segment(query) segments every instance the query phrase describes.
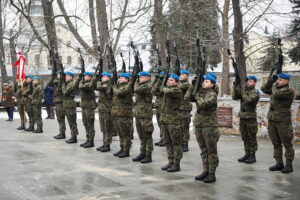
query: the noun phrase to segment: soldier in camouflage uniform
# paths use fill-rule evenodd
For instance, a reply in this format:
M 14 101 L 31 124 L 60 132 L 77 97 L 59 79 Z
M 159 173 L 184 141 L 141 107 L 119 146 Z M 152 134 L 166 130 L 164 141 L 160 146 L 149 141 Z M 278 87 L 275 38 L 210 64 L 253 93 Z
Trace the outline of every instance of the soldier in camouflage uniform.
M 180 103 L 181 98 L 182 100 L 182 92 L 178 86 L 179 82 L 179 77 L 175 74 L 170 74 L 168 79 L 167 84 L 162 91 L 164 95 L 163 96 L 161 107 L 161 129 L 164 140 L 165 143 L 169 161 L 167 165 L 161 167 L 162 170 L 166 170 L 169 172 L 175 172 L 180 171 L 180 161 L 182 157 L 182 146 L 183 134 L 181 130 L 181 119 L 179 111 Z M 159 85 L 163 84 L 162 81 L 162 76 L 158 81 Z
M 160 116 L 161 114 L 161 107 L 163 94 L 160 90 L 160 84 L 155 84 L 151 91 L 151 92 L 155 97 L 156 95 L 156 99 L 154 105 L 154 106 L 156 110 L 156 117 L 159 129 L 160 129 L 160 141 L 159 141 L 155 143 L 154 142 L 155 146 L 159 146 L 161 147 L 165 146 L 163 139 L 161 128 Z M 160 72 L 159 76 L 162 77 L 164 76 L 164 72 Z M 158 83 L 157 81 L 156 79 L 156 83 Z
M 34 131 L 34 122 L 33 109 L 31 99 L 32 92 L 33 88 L 32 85 L 32 77 L 34 76 L 27 75 L 26 78 L 23 89 L 23 93 L 22 93 L 24 101 L 25 106 L 25 110 L 27 113 L 29 120 L 29 127 L 24 130 L 26 131 Z
M 152 87 L 151 76 L 150 72 L 139 72 L 138 77 L 139 75 L 139 80 L 135 83 L 134 90 L 136 100 L 134 108 L 134 116 L 136 119 L 136 127 L 139 137 L 141 144 L 140 150 L 140 154 L 131 160 L 136 162 L 147 163 L 152 162 L 152 158 L 153 144 L 152 134 L 154 129 L 152 119 L 153 115 L 152 104 L 152 98 L 153 96 L 151 92 Z
M 8 83 L 4 83 L 3 86 L 2 99 L 2 103 L 7 112 L 8 116 L 8 120 L 6 121 L 13 121 L 14 102 L 14 93 L 12 88 Z
M 38 125 L 37 126 L 36 130 L 32 131 L 35 133 L 43 133 L 43 129 L 42 114 L 42 105 L 43 93 L 43 89 L 40 83 L 40 78 L 36 76 L 31 79 L 33 79 L 33 83 L 32 102 L 33 114 L 34 120 L 34 124 Z
M 57 71 L 55 75 L 55 73 L 52 74 L 52 76 L 47 85 L 50 86 L 54 87 L 54 100 L 56 117 L 59 124 L 59 134 L 55 135 L 54 138 L 57 139 L 65 139 L 66 137 L 65 132 L 66 128 L 65 123 L 65 111 L 63 105 L 63 99 L 64 99 L 62 90 L 61 71 Z M 56 75 L 56 79 L 55 77 Z
M 94 90 L 95 88 L 95 82 L 92 80 L 93 74 L 92 72 L 86 72 L 85 71 L 83 81 L 82 79 L 79 85 L 79 86 L 81 98 L 81 105 L 80 105 L 82 109 L 82 119 L 86 132 L 86 138 L 87 138 L 86 142 L 83 143 L 79 146 L 86 148 L 94 147 L 95 127 L 94 129 L 95 115 L 95 111 L 94 111 L 96 107 L 95 96 Z
M 185 101 L 184 99 L 184 95 L 185 95 L 190 86 L 190 84 L 188 81 L 189 76 L 190 72 L 187 70 L 181 70 L 180 73 L 180 77 L 179 88 L 181 89 L 183 96 L 182 96 L 180 108 L 179 107 L 181 118 L 181 127 L 183 134 L 183 152 L 185 152 L 189 151 L 188 144 L 188 143 L 190 139 L 189 128 L 191 120 L 191 117 L 192 105 L 189 101 Z
M 290 75 L 283 73 L 278 74 L 278 78 L 275 76 L 269 78 L 266 84 L 262 87 L 262 91 L 267 94 L 271 95 L 270 100 L 270 108 L 268 114 L 268 133 L 274 147 L 274 157 L 276 161 L 275 165 L 269 168 L 270 171 L 280 171 L 283 173 L 289 173 L 293 172 L 293 168 L 292 163 L 294 159 L 294 151 L 292 141 L 294 137 L 291 118 L 291 113 L 290 109 L 294 98 L 294 92 L 289 86 Z M 282 144 L 285 148 L 286 165 L 284 167 L 282 156 L 283 155 L 282 148 Z
M 203 81 L 202 86 L 197 93 L 193 96 L 194 85 L 190 87 L 184 98 L 185 100 L 196 101 L 197 111 L 194 118 L 193 123 L 195 127 L 195 133 L 197 141 L 201 150 L 201 154 L 203 165 L 203 173 L 195 177 L 196 180 L 200 180 L 206 183 L 211 183 L 216 181 L 215 172 L 219 162 L 217 151 L 217 143 L 219 139 L 219 135 L 217 119 L 216 110 L 217 112 L 217 94 L 214 89 L 214 87 L 216 80 L 212 75 L 206 74 Z M 195 84 L 194 80 L 192 84 Z
M 106 152 L 110 151 L 110 144 L 112 143 L 113 123 L 112 125 L 113 122 L 111 114 L 112 101 L 113 97 L 112 93 L 107 93 L 107 88 L 109 83 L 112 76 L 112 74 L 107 72 L 103 72 L 102 75 L 101 81 L 98 81 L 96 90 L 100 91 L 99 96 L 99 100 L 98 109 L 99 119 L 101 131 L 103 135 L 103 145 L 97 148 L 97 150 L 102 152 Z
M 77 120 L 76 108 L 76 104 L 75 99 L 74 101 L 76 91 L 78 88 L 79 82 L 80 82 L 82 78 L 82 74 L 81 73 L 79 77 L 75 82 L 74 77 L 74 73 L 70 72 L 65 72 L 66 78 L 66 82 L 62 84 L 63 100 L 63 107 L 65 110 L 65 114 L 67 118 L 70 127 L 71 133 L 71 138 L 68 140 L 66 140 L 66 143 L 70 144 L 75 143 L 77 143 L 77 137 L 78 133 L 77 124 L 76 120 Z
M 132 92 L 131 83 L 129 83 L 130 75 L 127 73 L 120 73 L 117 85 L 114 85 L 113 90 L 113 99 L 111 112 L 114 122 L 114 126 L 118 135 L 120 139 L 120 150 L 113 155 L 120 158 L 129 157 L 129 154 L 132 143 L 133 131 L 133 107 Z
M 17 84 L 18 84 L 16 90 L 16 95 L 18 110 L 20 116 L 21 122 L 21 126 L 16 129 L 19 130 L 24 130 L 25 128 L 26 121 L 25 114 L 26 114 L 25 111 L 25 107 L 23 97 L 22 95 L 23 91 L 23 84 L 24 84 L 22 80 L 20 79 L 18 79 Z
M 240 100 L 240 110 L 239 114 L 240 120 L 240 129 L 241 135 L 244 145 L 245 155 L 237 160 L 240 162 L 251 163 L 256 162 L 255 154 L 257 150 L 257 143 L 256 136 L 258 128 L 257 127 L 257 120 L 256 107 L 258 103 L 259 99 L 259 94 L 255 87 L 257 80 L 256 76 L 247 76 L 245 88 L 243 91 L 240 87 L 234 85 L 233 92 L 232 96 L 234 100 Z

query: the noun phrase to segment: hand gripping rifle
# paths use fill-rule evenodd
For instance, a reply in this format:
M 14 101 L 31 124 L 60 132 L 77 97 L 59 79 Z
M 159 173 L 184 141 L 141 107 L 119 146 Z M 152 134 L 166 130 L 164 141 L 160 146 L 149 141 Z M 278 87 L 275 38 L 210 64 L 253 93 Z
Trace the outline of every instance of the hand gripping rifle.
M 282 72 L 283 60 L 282 46 L 282 42 L 281 44 L 282 41 L 281 38 L 278 38 L 278 45 L 279 51 L 278 60 L 277 62 L 273 67 L 270 73 L 269 77 L 273 76 L 274 71 L 277 70 L 276 74 L 277 73 L 278 74 Z
M 205 73 L 205 62 L 203 58 L 202 58 L 200 42 L 199 33 L 197 28 L 197 38 L 196 42 L 197 50 L 197 64 L 196 77 L 196 81 L 195 86 L 193 91 L 193 95 L 194 95 L 198 92 L 200 87 L 201 87 L 203 81 L 203 77 Z
M 178 75 L 179 77 L 180 75 L 180 69 L 181 71 L 180 67 L 181 69 L 180 65 L 180 61 L 177 50 L 176 42 L 174 40 L 174 52 L 176 57 L 175 64 L 175 68 L 174 73 Z
M 233 68 L 235 73 L 235 77 L 234 86 L 240 88 L 241 88 L 241 80 L 240 78 L 237 64 L 235 60 L 232 56 L 230 49 L 227 49 L 228 54 L 230 57 L 230 58 L 232 61 Z
M 167 66 L 165 67 L 163 80 L 162 84 L 160 88 L 160 91 L 162 91 L 164 87 L 165 87 L 168 80 L 170 70 L 171 66 L 171 62 L 170 47 L 170 41 L 171 40 L 167 39 L 166 44 L 166 53 L 167 57 L 166 58 L 166 62 Z

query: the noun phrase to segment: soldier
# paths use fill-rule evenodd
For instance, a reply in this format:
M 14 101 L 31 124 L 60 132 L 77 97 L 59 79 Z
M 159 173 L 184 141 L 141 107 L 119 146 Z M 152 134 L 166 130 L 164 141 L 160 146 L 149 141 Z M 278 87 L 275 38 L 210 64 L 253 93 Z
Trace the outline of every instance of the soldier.
M 31 78 L 33 79 L 33 90 L 31 98 L 32 100 L 32 105 L 34 122 L 37 126 L 36 130 L 32 131 L 35 133 L 43 133 L 43 125 L 41 113 L 42 111 L 42 105 L 43 93 L 43 89 L 40 83 L 40 77 L 35 76 L 35 77 Z
M 112 76 L 112 74 L 107 72 L 103 72 L 102 75 L 101 81 L 98 81 L 96 90 L 100 91 L 99 97 L 98 112 L 101 131 L 103 135 L 103 145 L 97 148 L 97 150 L 102 152 L 106 152 L 110 151 L 110 145 L 112 142 L 112 137 L 113 127 L 111 113 L 112 101 L 113 97 L 112 93 L 107 93 L 107 88 L 109 83 Z
M 191 120 L 191 116 L 190 112 L 192 111 L 192 105 L 189 101 L 185 101 L 184 99 L 184 95 L 185 95 L 187 91 L 190 86 L 190 84 L 188 81 L 189 76 L 190 72 L 187 70 L 181 70 L 180 73 L 180 77 L 179 88 L 181 89 L 183 96 L 182 96 L 180 108 L 179 108 L 181 116 L 181 127 L 183 134 L 183 145 L 182 143 L 183 148 L 183 152 L 185 152 L 189 151 L 188 145 L 189 139 L 190 141 L 189 127 Z
M 44 92 L 44 103 L 46 107 L 47 115 L 46 119 L 54 119 L 54 101 L 53 103 L 54 97 L 54 87 L 48 85 L 48 86 L 45 87 Z
M 61 71 L 57 71 L 55 74 L 55 72 L 53 73 L 51 78 L 48 83 L 47 86 L 51 86 L 54 87 L 54 100 L 56 117 L 59 124 L 59 134 L 53 137 L 56 139 L 65 139 L 66 137 L 65 132 L 66 128 L 65 123 L 65 111 L 63 105 L 63 98 L 64 100 L 62 89 L 62 81 L 60 80 L 61 78 Z
M 163 147 L 164 146 L 165 146 L 163 139 L 161 128 L 161 123 L 160 119 L 161 111 L 161 106 L 163 94 L 160 90 L 160 85 L 161 83 L 157 81 L 153 88 L 152 88 L 151 92 L 155 97 L 156 95 L 156 99 L 154 105 L 154 106 L 156 110 L 156 117 L 159 129 L 160 129 L 160 140 L 158 142 L 154 143 L 156 147 L 157 146 Z M 159 77 L 163 77 L 164 76 L 164 72 L 160 72 Z
M 14 93 L 12 87 L 10 87 L 8 83 L 4 83 L 3 86 L 2 99 L 2 103 L 7 112 L 8 116 L 8 120 L 5 121 L 13 121 L 14 102 Z
M 22 93 L 24 100 L 25 108 L 25 112 L 26 110 L 29 120 L 29 127 L 24 130 L 26 131 L 34 131 L 34 122 L 33 109 L 31 100 L 32 90 L 33 90 L 32 83 L 32 77 L 34 76 L 28 75 L 27 74 L 25 81 L 23 89 L 23 93 Z
M 82 120 L 86 131 L 86 135 L 87 141 L 79 145 L 82 147 L 87 148 L 94 147 L 95 127 L 94 129 L 95 113 L 96 104 L 95 99 L 95 95 L 94 91 L 95 85 L 94 81 L 92 81 L 93 73 L 91 72 L 86 72 L 85 71 L 83 80 L 81 80 L 79 86 L 81 98 L 81 103 L 80 105 L 82 109 Z
M 161 129 L 164 143 L 165 143 L 169 161 L 167 165 L 161 167 L 162 170 L 166 170 L 169 172 L 175 172 L 180 171 L 180 161 L 182 157 L 182 146 L 183 134 L 181 130 L 181 119 L 179 109 L 182 97 L 182 92 L 178 86 L 179 82 L 179 77 L 175 74 L 170 74 L 168 79 L 167 84 L 163 89 L 163 97 L 161 107 L 161 118 L 160 116 L 161 124 Z M 162 82 L 162 77 L 157 81 L 161 86 Z
M 270 100 L 270 108 L 268 114 L 268 132 L 274 148 L 274 157 L 276 161 L 275 165 L 269 168 L 270 171 L 280 171 L 283 173 L 289 173 L 293 172 L 293 168 L 292 164 L 294 157 L 294 151 L 292 141 L 294 137 L 291 118 L 291 113 L 290 109 L 294 98 L 294 92 L 289 86 L 289 82 L 291 75 L 283 73 L 279 73 L 278 78 L 275 76 L 269 78 L 266 84 L 262 87 L 262 91 L 267 94 L 271 95 Z M 285 148 L 286 165 L 284 167 L 282 156 L 283 155 L 282 148 L 282 144 Z
M 203 81 L 202 86 L 199 90 L 195 95 L 191 94 L 193 93 L 195 81 L 193 81 L 193 86 L 190 87 L 183 99 L 196 102 L 197 111 L 194 117 L 193 123 L 195 127 L 195 133 L 197 141 L 201 150 L 201 154 L 203 165 L 203 172 L 199 175 L 195 177 L 196 180 L 203 181 L 206 183 L 211 183 L 216 181 L 215 172 L 219 162 L 217 151 L 217 143 L 219 139 L 219 135 L 217 119 L 216 110 L 217 112 L 217 94 L 214 89 L 214 85 L 216 84 L 216 79 L 211 74 L 206 74 Z
M 134 89 L 136 100 L 134 108 L 134 115 L 136 119 L 136 127 L 137 131 L 141 144 L 140 150 L 140 154 L 131 160 L 136 162 L 147 163 L 152 162 L 152 158 L 153 144 L 152 134 L 154 129 L 152 119 L 153 114 L 152 105 L 152 98 L 153 96 L 151 92 L 152 86 L 151 77 L 151 73 L 142 71 L 138 73 L 139 79 L 135 84 Z
M 113 155 L 121 158 L 130 157 L 130 149 L 132 144 L 133 128 L 133 107 L 132 92 L 131 83 L 129 84 L 130 75 L 127 73 L 120 73 L 119 76 L 117 85 L 114 85 L 113 90 L 113 99 L 111 112 L 114 122 L 114 126 L 118 135 L 120 139 L 120 150 Z
M 76 120 L 77 120 L 76 108 L 76 104 L 75 99 L 74 101 L 76 91 L 78 88 L 79 83 L 82 79 L 82 75 L 80 75 L 78 79 L 75 82 L 74 77 L 74 73 L 70 72 L 65 72 L 65 77 L 66 81 L 67 82 L 63 83 L 62 89 L 63 95 L 63 107 L 65 111 L 65 114 L 67 118 L 70 127 L 71 133 L 71 138 L 68 140 L 66 140 L 66 143 L 70 144 L 75 143 L 77 143 L 77 137 L 78 133 L 77 124 Z
M 234 100 L 240 100 L 240 110 L 239 114 L 240 120 L 240 129 L 241 135 L 244 145 L 245 155 L 237 160 L 240 162 L 251 163 L 256 162 L 255 154 L 257 150 L 257 143 L 256 136 L 258 128 L 257 127 L 257 120 L 256 107 L 258 103 L 259 99 L 259 94 L 255 87 L 257 80 L 256 76 L 247 76 L 245 88 L 243 91 L 241 88 L 234 85 L 233 92 L 232 96 Z
M 18 130 L 24 130 L 25 128 L 26 119 L 25 115 L 26 115 L 25 111 L 25 107 L 23 97 L 22 95 L 23 91 L 23 80 L 19 79 L 18 78 L 17 83 L 16 95 L 18 110 L 20 116 L 21 122 L 20 128 L 19 126 L 17 129 Z

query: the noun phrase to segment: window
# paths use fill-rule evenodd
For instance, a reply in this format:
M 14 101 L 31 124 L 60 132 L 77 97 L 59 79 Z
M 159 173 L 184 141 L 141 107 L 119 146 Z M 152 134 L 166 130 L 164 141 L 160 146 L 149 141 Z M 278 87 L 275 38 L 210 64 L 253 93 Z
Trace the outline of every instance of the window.
M 72 63 L 72 57 L 71 56 L 67 56 L 67 65 L 71 65 Z
M 40 64 L 40 55 L 38 54 L 36 54 L 34 58 L 35 60 L 35 66 L 39 66 Z

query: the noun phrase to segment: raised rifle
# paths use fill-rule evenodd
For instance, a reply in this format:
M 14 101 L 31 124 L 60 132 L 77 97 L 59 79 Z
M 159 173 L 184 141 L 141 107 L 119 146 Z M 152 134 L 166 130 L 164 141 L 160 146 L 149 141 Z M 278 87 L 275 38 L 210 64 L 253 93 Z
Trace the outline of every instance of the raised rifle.
M 238 67 L 236 62 L 231 53 L 230 49 L 227 49 L 228 55 L 229 55 L 231 60 L 232 60 L 233 70 L 234 68 L 235 77 L 234 86 L 239 88 L 243 87 L 241 85 L 241 79 L 240 79 Z
M 141 69 L 140 68 L 140 62 L 139 53 L 140 52 L 136 51 L 136 49 L 133 42 L 131 40 L 131 48 L 133 49 L 134 55 L 134 59 L 135 61 L 133 70 L 130 83 L 131 84 L 130 87 L 133 88 L 134 86 L 135 81 L 136 83 L 138 73 L 139 73 Z
M 111 62 L 109 65 L 112 66 L 113 70 L 113 77 L 111 78 L 107 88 L 107 94 L 111 94 L 113 86 L 113 85 L 117 83 L 117 69 L 116 62 L 113 52 L 112 48 L 109 45 L 109 51 Z
M 79 47 L 78 49 L 77 49 L 80 56 L 81 70 L 81 75 L 82 77 L 85 72 L 85 64 L 81 51 Z
M 55 52 L 54 55 L 55 55 L 55 59 L 54 59 L 58 66 L 59 66 L 60 74 L 60 79 L 64 84 L 65 80 L 65 77 L 64 68 L 59 57 L 59 56 L 58 52 Z
M 170 43 L 169 39 L 167 39 L 166 44 L 166 53 L 167 57 L 166 58 L 166 64 L 167 64 L 164 70 L 164 75 L 162 84 L 160 88 L 161 92 L 162 91 L 164 87 L 165 87 L 168 80 L 170 70 L 171 66 L 171 62 L 170 47 Z
M 157 59 L 157 68 L 156 66 L 157 70 L 158 75 L 161 71 L 162 63 L 162 61 L 161 60 L 159 48 L 156 47 Z
M 178 75 L 179 77 L 180 74 L 180 69 L 181 71 L 180 67 L 181 69 L 180 65 L 180 61 L 177 50 L 176 42 L 174 40 L 174 52 L 176 57 L 175 64 L 175 68 L 174 73 Z
M 196 81 L 195 86 L 193 91 L 193 95 L 194 95 L 198 92 L 200 87 L 201 87 L 203 80 L 204 80 L 203 77 L 205 73 L 205 62 L 203 58 L 202 59 L 201 48 L 199 35 L 198 28 L 197 30 L 197 37 L 196 41 L 197 51 L 197 64 L 196 77 Z M 204 50 L 205 52 L 205 49 Z
M 277 70 L 276 74 L 278 74 L 282 72 L 283 60 L 282 46 L 282 42 L 281 38 L 278 38 L 278 51 L 279 49 L 278 59 L 277 63 L 274 65 L 270 73 L 269 78 L 272 76 L 273 76 L 274 71 Z
M 120 52 L 120 55 L 122 59 L 122 72 L 125 73 L 126 73 L 126 66 L 123 56 L 122 52 Z

